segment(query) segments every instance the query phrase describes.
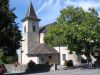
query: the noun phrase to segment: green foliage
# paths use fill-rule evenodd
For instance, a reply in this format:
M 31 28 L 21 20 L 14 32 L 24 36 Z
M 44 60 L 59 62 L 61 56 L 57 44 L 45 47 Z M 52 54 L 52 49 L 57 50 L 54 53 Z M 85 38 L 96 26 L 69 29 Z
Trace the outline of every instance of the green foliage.
M 18 61 L 17 56 L 16 57 L 14 56 L 6 56 L 5 57 L 4 52 L 1 48 L 0 50 L 0 64 L 6 63 L 7 64 L 11 64 L 17 61 Z
M 4 63 L 3 62 L 3 52 L 1 48 L 0 50 L 0 64 Z
M 69 6 L 65 8 L 59 13 L 61 13 L 57 20 L 57 24 L 51 27 L 50 28 L 45 36 L 45 39 L 44 39 L 47 44 L 54 45 L 54 46 L 57 45 L 68 45 L 68 47 L 70 51 L 70 52 L 75 51 L 76 51 L 77 54 L 82 54 L 84 53 L 87 57 L 88 59 L 90 56 L 90 52 L 91 54 L 94 50 L 95 49 L 100 48 L 100 18 L 98 14 L 94 8 L 89 8 L 88 11 L 84 11 L 81 7 L 77 7 Z
M 48 29 L 48 31 L 44 38 L 44 41 L 48 44 L 52 46 L 56 46 L 65 45 L 64 42 L 66 42 L 63 34 L 64 34 L 63 31 L 64 33 L 63 28 L 62 26 L 59 26 L 56 24 L 53 25 L 51 25 Z
M 6 57 L 5 63 L 10 64 L 12 64 L 16 62 L 17 61 L 17 57 L 11 56 L 7 56 L 9 57 Z
M 22 39 L 21 32 L 18 28 L 18 26 L 16 22 L 15 21 L 16 17 L 17 18 L 15 14 L 13 13 L 14 9 L 10 9 L 9 4 L 9 0 L 0 0 L 0 48 L 2 48 L 4 52 L 5 55 L 8 56 L 16 56 L 16 50 L 20 47 L 21 37 Z
M 100 19 L 97 12 L 96 12 L 94 8 L 89 8 L 89 10 L 87 12 L 82 9 L 83 8 L 77 7 L 75 8 L 71 6 L 69 6 L 67 7 L 61 11 L 61 15 L 58 18 L 58 25 L 60 25 L 64 26 L 65 30 L 64 32 L 65 36 L 68 46 L 68 48 L 72 51 L 76 51 L 77 53 L 81 53 L 85 52 L 87 55 L 88 56 L 89 56 L 89 52 L 90 54 L 95 48 L 99 48 L 100 46 L 100 29 L 99 31 L 100 27 L 100 21 L 99 21 Z

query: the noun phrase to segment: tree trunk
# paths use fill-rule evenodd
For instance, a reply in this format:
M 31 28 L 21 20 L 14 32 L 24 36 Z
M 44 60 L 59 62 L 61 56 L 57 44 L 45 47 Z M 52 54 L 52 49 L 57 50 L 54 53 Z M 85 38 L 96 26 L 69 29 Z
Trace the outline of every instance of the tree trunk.
M 92 65 L 92 60 L 90 55 L 90 51 L 88 49 L 85 54 L 87 58 L 87 62 L 88 66 L 89 69 L 93 68 Z

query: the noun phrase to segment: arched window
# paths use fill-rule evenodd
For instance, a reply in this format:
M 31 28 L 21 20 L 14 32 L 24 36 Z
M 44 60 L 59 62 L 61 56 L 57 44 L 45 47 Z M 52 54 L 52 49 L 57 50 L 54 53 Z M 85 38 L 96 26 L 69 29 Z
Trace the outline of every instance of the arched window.
M 36 27 L 34 22 L 32 25 L 32 29 L 34 33 L 36 31 Z
M 35 26 L 33 24 L 33 32 L 35 32 Z

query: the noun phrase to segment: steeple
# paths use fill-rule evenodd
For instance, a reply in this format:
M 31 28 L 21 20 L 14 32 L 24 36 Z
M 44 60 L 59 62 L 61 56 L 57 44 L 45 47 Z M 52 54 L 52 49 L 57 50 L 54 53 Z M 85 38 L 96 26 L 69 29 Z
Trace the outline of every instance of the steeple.
M 30 3 L 26 13 L 23 19 L 21 20 L 24 21 L 28 19 L 40 21 L 40 19 L 38 19 L 34 9 L 32 3 L 32 1 L 30 0 Z

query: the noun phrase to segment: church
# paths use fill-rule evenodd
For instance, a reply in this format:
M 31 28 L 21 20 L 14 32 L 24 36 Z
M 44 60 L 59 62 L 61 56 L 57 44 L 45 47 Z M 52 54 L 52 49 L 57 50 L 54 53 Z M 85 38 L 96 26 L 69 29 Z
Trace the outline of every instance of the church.
M 78 57 L 74 51 L 73 54 L 69 54 L 69 51 L 67 47 L 65 46 L 55 47 L 51 47 L 47 45 L 44 41 L 44 36 L 48 30 L 47 31 L 47 26 L 48 28 L 51 24 L 43 26 L 44 27 L 39 27 L 39 22 L 42 20 L 38 18 L 36 14 L 33 6 L 31 0 L 27 10 L 26 9 L 26 13 L 23 19 L 22 20 L 22 38 L 23 42 L 22 40 L 21 56 L 19 58 L 19 63 L 23 64 L 27 64 L 30 60 L 34 61 L 37 64 L 44 64 L 48 62 L 53 63 L 51 64 L 55 64 L 64 65 L 64 61 L 67 60 L 72 60 L 74 64 L 79 64 Z

